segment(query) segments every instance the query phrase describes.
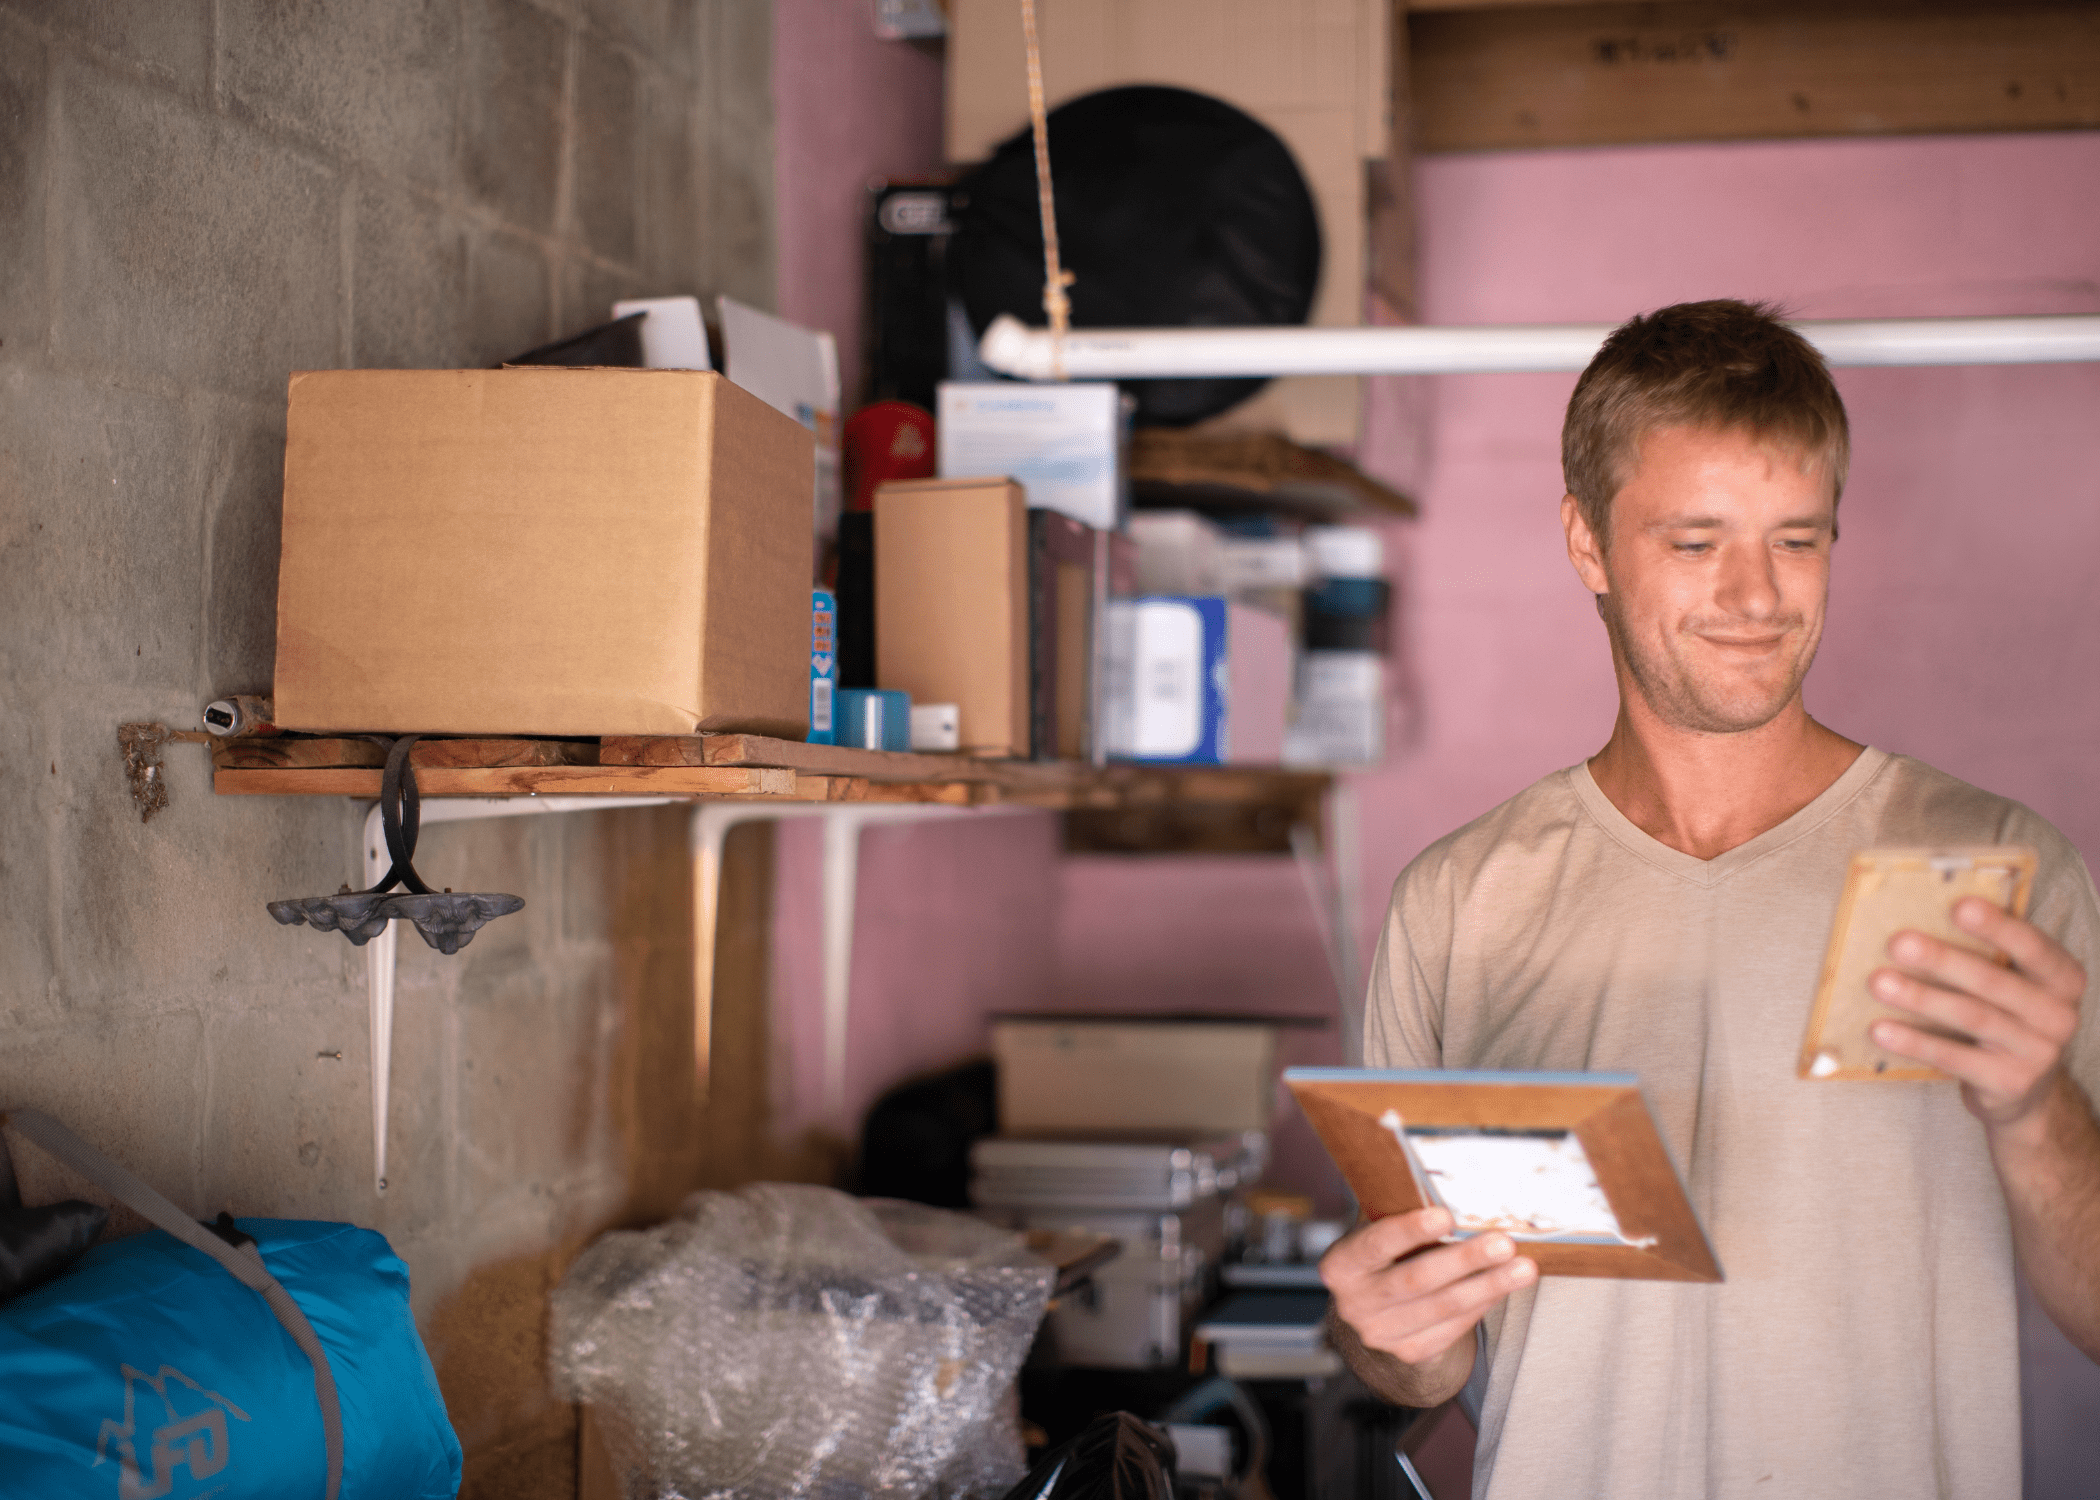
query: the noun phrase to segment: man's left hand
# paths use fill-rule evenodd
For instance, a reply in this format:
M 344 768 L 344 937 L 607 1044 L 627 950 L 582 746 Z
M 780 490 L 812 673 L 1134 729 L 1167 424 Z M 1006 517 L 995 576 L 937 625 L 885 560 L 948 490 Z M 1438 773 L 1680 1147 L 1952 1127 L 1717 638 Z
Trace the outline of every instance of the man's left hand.
M 1998 1129 L 2036 1116 L 2048 1099 L 2061 1068 L 2064 1050 L 2076 1032 L 2087 977 L 2081 964 L 2045 932 L 1982 899 L 1972 897 L 1955 904 L 1954 924 L 2010 957 L 2010 966 L 1915 931 L 1902 931 L 1890 941 L 1890 955 L 1904 969 L 1882 968 L 1869 977 L 1872 991 L 1880 1001 L 1972 1038 L 1973 1043 L 1950 1039 L 1895 1021 L 1876 1022 L 1871 1038 L 1888 1051 L 1935 1067 L 1962 1083 L 1965 1104 L 1986 1125 Z

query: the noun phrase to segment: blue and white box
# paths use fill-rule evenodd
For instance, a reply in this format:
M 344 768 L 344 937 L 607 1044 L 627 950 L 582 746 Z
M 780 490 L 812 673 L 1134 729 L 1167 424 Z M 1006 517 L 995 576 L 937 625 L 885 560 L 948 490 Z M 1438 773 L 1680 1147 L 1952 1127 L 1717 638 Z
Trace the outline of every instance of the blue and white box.
M 1009 477 L 1023 485 L 1029 508 L 1055 510 L 1097 529 L 1116 530 L 1124 513 L 1123 412 L 1121 389 L 1112 382 L 1041 384 L 1004 382 L 943 382 L 938 386 L 937 461 L 941 478 Z
M 1226 758 L 1228 601 L 1216 596 L 1154 596 L 1108 602 L 1105 619 L 1106 644 L 1103 693 L 1104 737 L 1108 754 L 1116 758 L 1166 764 L 1222 764 Z
M 835 744 L 834 712 L 837 675 L 837 607 L 834 592 L 824 588 L 813 588 L 808 743 Z

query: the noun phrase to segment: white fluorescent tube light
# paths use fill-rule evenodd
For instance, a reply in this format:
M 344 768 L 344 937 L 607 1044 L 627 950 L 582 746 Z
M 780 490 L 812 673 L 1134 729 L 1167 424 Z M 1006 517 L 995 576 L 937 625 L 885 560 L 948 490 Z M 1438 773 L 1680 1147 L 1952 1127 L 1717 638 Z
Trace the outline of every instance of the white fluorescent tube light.
M 1614 325 L 1493 325 L 1446 327 L 1107 329 L 1071 330 L 1064 339 L 1064 374 L 1076 380 L 1327 375 L 1571 372 L 1584 368 Z M 2100 315 L 1801 322 L 1794 325 L 1836 366 L 1901 366 L 2100 361 Z M 1054 374 L 1050 333 L 1001 314 L 985 331 L 979 357 L 995 372 L 1033 380 L 1049 380 Z

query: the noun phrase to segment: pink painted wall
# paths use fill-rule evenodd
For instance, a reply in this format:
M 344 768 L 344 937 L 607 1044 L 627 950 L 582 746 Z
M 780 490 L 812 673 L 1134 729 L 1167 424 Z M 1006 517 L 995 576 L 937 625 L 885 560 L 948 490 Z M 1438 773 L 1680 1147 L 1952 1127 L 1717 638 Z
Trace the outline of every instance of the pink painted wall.
M 812 1128 L 852 1140 L 867 1106 L 884 1087 L 984 1050 L 986 1010 L 1038 1003 L 1051 964 L 1055 858 L 1052 821 L 1033 817 L 875 829 L 864 836 L 844 1107 L 826 1097 L 822 1071 L 821 830 L 810 821 L 779 824 L 774 939 L 775 1076 L 781 1133 L 792 1137 Z M 774 73 L 779 315 L 836 334 L 849 412 L 861 382 L 864 217 L 869 180 L 941 171 L 943 65 L 935 52 L 874 36 L 868 0 L 774 0 Z
M 1418 172 L 1424 321 L 1440 323 L 1611 321 L 1673 301 L 1720 295 L 1778 299 L 1801 317 L 2100 312 L 2100 133 L 1481 154 L 1424 159 Z M 1843 733 L 1924 759 L 2037 808 L 2100 863 L 2100 607 L 2100 366 L 1839 371 L 1855 434 L 1826 641 L 1807 688 L 1811 709 Z M 1552 770 L 1592 753 L 1608 734 L 1616 702 L 1601 626 L 1566 562 L 1557 525 L 1559 424 L 1573 376 L 1488 376 L 1377 383 L 1364 464 L 1420 494 L 1421 521 L 1396 532 L 1407 733 L 1385 769 L 1353 778 L 1362 814 L 1364 943 L 1373 941 L 1392 878 L 1423 846 Z M 1174 872 L 1171 901 L 1144 906 L 1146 876 L 1128 865 L 1069 860 L 1061 873 L 1060 972 L 1086 976 L 1089 1000 L 1137 1003 L 1187 954 L 1186 983 L 1222 1005 L 1314 996 L 1321 982 L 1316 951 L 1285 939 L 1291 874 L 1190 866 Z M 2100 1458 L 2100 1374 L 2029 1306 L 2024 1309 L 2029 1500 L 2086 1495 Z
M 1672 300 L 1722 294 L 1776 298 L 1804 317 L 2100 310 L 2100 134 L 2067 133 L 1482 154 L 1423 159 L 1419 172 L 1423 315 L 1434 322 L 1613 320 Z M 1810 688 L 1812 708 L 1846 733 L 1910 752 L 2030 803 L 2100 855 L 2100 792 L 2082 772 L 2100 722 L 2100 695 L 2081 690 L 2100 654 L 2100 618 L 2083 602 L 2100 535 L 2100 369 L 2077 367 L 1842 372 L 1857 442 L 1829 634 Z M 1389 766 L 1356 778 L 1364 854 L 1358 931 L 1368 948 L 1394 874 L 1422 845 L 1603 741 L 1615 703 L 1599 625 L 1564 561 L 1555 524 L 1558 422 L 1572 376 L 1503 376 L 1373 382 L 1364 463 L 1421 495 L 1423 519 L 1391 534 L 1401 602 L 1403 707 Z M 935 960 L 923 924 L 874 922 L 865 903 L 855 972 L 860 1008 L 848 1094 L 854 1109 L 902 1074 L 954 1060 L 981 1043 L 984 1010 L 1050 1001 L 1076 1007 L 1326 1011 L 1333 989 L 1297 873 L 1288 860 L 1057 860 L 1049 833 L 1017 824 L 874 834 L 860 874 L 865 891 L 911 890 L 971 868 L 938 930 L 967 944 L 989 931 L 1015 944 L 1003 973 L 994 957 Z M 860 305 L 859 219 L 866 179 L 939 168 L 939 63 L 926 52 L 873 38 L 859 0 L 779 0 L 774 59 L 782 314 L 836 331 L 847 370 L 857 369 Z M 815 828 L 784 828 L 779 997 L 785 1038 L 816 1035 Z M 810 1047 L 793 1046 L 794 1125 L 821 1118 Z M 1333 1036 L 1293 1040 L 1294 1056 L 1333 1055 Z
M 2100 132 L 1496 153 L 1427 158 L 1418 165 L 1423 314 L 1431 323 L 1610 321 L 1677 300 L 1726 295 L 1776 299 L 1803 318 L 2100 311 Z M 2100 365 L 1840 372 L 1856 440 L 1826 644 L 1808 687 L 1811 709 L 1842 732 L 1928 761 L 2034 806 L 2100 859 L 2100 781 L 2089 769 L 2100 730 Z M 1331 1011 L 1333 988 L 1297 872 L 1288 860 L 1061 859 L 1049 818 L 1021 818 L 871 833 L 864 856 L 847 1108 L 834 1115 L 821 1097 L 816 828 L 783 824 L 775 967 L 786 1128 L 846 1129 L 884 1086 L 982 1049 L 989 1010 L 1032 1007 Z M 1372 382 L 1364 465 L 1420 495 L 1422 519 L 1390 533 L 1401 602 L 1395 749 L 1386 768 L 1354 778 L 1363 853 L 1358 929 L 1368 952 L 1394 875 L 1426 843 L 1603 743 L 1616 705 L 1600 624 L 1565 562 L 1557 527 L 1559 421 L 1573 376 L 1496 376 Z M 939 159 L 939 67 L 911 48 L 872 39 L 860 0 L 777 0 L 775 45 L 782 314 L 838 332 L 849 383 L 858 367 L 860 192 L 868 176 L 931 171 Z M 2100 1372 L 2042 1329 L 2030 1339 L 2028 1412 L 2037 1440 L 2031 1497 L 2100 1466 L 2074 1434 L 2100 1430 Z M 1288 1124 L 1278 1145 L 1283 1172 L 1324 1183 L 1318 1149 Z M 1290 1037 L 1288 1060 L 1332 1058 L 1333 1032 Z
M 861 386 L 862 238 L 868 184 L 873 178 L 917 176 L 941 170 L 943 71 L 938 53 L 908 43 L 879 40 L 873 33 L 869 0 L 775 0 L 773 78 L 776 107 L 775 150 L 779 315 L 806 326 L 833 331 L 838 338 L 841 375 L 849 413 Z
M 1419 173 L 1424 320 L 1440 323 L 1606 321 L 1677 300 L 1724 294 L 1777 299 L 1803 317 L 2100 311 L 2100 134 L 2082 133 L 1488 154 L 1425 159 Z M 1839 371 L 1856 438 L 1827 638 L 1808 690 L 1812 709 L 1843 733 L 1914 754 L 2033 805 L 2100 857 L 2100 790 L 2083 771 L 2100 724 L 2100 696 L 2084 687 L 2100 658 L 2100 616 L 2087 606 L 2100 538 L 2100 367 Z M 1379 774 L 1362 778 L 1368 930 L 1375 926 L 1391 877 L 1424 843 L 1603 741 L 1615 702 L 1599 623 L 1566 564 L 1557 527 L 1559 420 L 1573 376 L 1497 376 L 1434 381 L 1424 512 L 1402 582 L 1422 738 Z M 1379 470 L 1383 434 L 1373 431 L 1363 457 Z
M 988 1047 L 987 1015 L 995 1011 L 1044 1009 L 1054 1001 L 1058 826 L 1049 814 L 1018 813 L 869 828 L 862 836 L 843 1108 L 826 1097 L 823 1073 L 824 1024 L 820 933 L 822 832 L 813 820 L 778 824 L 774 973 L 777 1099 L 781 1103 L 780 1129 L 791 1136 L 813 1128 L 854 1141 L 867 1108 L 882 1091 L 904 1079 L 982 1054 Z
M 2100 311 L 2100 133 L 1480 154 L 1426 158 L 1418 168 L 1424 320 L 1438 323 L 1606 321 L 1674 301 L 1719 294 L 1777 299 L 1803 317 Z M 2100 366 L 1839 372 L 1856 436 L 1829 630 L 1809 691 L 1812 708 L 1843 732 L 1913 754 L 2034 805 L 2100 857 L 2100 787 L 2085 769 L 2100 730 L 2100 613 L 2088 606 L 2100 553 Z M 1403 722 L 1388 766 L 1356 778 L 1364 853 L 1362 935 L 1370 943 L 1395 874 L 1424 845 L 1553 769 L 1590 754 L 1608 734 L 1616 702 L 1600 624 L 1566 563 L 1557 523 L 1559 421 L 1574 376 L 1476 376 L 1375 384 L 1364 465 L 1418 491 L 1422 520 L 1392 531 L 1402 603 Z M 1302 966 L 1278 976 L 1294 874 L 1186 867 L 1162 920 L 1137 900 L 1155 876 L 1112 861 L 1066 863 L 1060 953 L 1094 996 L 1136 995 L 1113 975 L 1161 972 L 1173 946 L 1193 955 L 1186 982 L 1226 1003 L 1318 991 L 1317 950 L 1301 939 Z

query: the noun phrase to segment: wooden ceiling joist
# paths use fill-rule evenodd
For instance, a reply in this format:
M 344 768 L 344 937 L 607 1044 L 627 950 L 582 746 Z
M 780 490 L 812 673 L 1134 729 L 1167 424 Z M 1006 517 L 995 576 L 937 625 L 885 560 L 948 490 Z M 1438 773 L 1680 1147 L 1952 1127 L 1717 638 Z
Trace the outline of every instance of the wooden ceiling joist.
M 2085 0 L 1675 0 L 1644 4 L 1501 4 L 1494 0 L 1433 0 L 1410 8 L 1407 30 L 1415 150 L 1440 151 L 1875 134 L 1951 133 L 2100 127 L 2100 6 Z

